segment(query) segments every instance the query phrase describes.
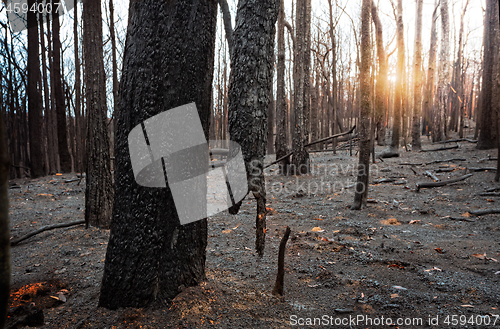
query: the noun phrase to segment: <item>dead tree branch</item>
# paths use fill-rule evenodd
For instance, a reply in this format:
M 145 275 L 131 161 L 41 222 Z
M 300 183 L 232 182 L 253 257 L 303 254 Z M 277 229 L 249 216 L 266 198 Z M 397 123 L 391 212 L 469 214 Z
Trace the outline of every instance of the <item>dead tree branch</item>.
M 35 231 L 29 233 L 19 238 L 11 240 L 10 243 L 11 246 L 15 246 L 21 242 L 31 237 L 43 232 L 59 228 L 64 228 L 79 225 L 85 224 L 85 220 L 79 220 L 81 221 L 70 222 L 57 224 L 53 225 L 45 226 Z
M 274 287 L 272 293 L 274 295 L 278 295 L 282 296 L 283 295 L 284 287 L 284 264 L 285 248 L 291 231 L 289 227 L 287 225 L 285 233 L 280 243 L 279 249 L 278 262 L 278 270 L 276 279 Z
M 418 188 L 416 190 L 418 193 L 421 188 L 431 188 L 444 186 L 453 183 L 457 182 L 462 181 L 472 176 L 472 174 L 466 174 L 466 175 L 459 177 L 453 179 L 436 182 L 422 182 L 416 183 L 416 187 Z
M 500 209 L 485 209 L 483 210 L 478 210 L 474 211 L 474 210 L 469 211 L 470 214 L 477 216 L 479 216 L 491 214 L 500 214 Z
M 419 151 L 421 152 L 428 152 L 441 151 L 453 149 L 458 149 L 459 147 L 458 145 L 454 145 L 456 146 L 445 147 L 434 149 L 424 150 Z

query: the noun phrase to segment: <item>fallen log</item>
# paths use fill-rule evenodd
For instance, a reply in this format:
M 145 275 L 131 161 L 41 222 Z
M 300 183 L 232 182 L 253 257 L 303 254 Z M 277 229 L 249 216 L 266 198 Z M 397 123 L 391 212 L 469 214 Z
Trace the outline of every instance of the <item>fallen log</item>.
M 436 171 L 436 173 L 451 172 L 455 170 L 455 168 L 438 168 Z
M 318 140 L 312 142 L 304 145 L 304 147 L 308 147 L 319 143 L 327 141 L 331 139 L 337 138 L 342 136 L 347 135 L 352 133 L 356 127 L 355 124 L 349 131 L 342 133 L 341 133 L 328 137 Z
M 464 158 L 450 158 L 452 159 L 436 160 L 424 163 L 400 163 L 399 165 L 418 166 L 428 165 L 440 163 L 444 162 L 463 161 L 468 161 Z
M 372 182 L 372 184 L 388 183 L 395 182 L 395 179 L 393 178 L 380 178 L 382 179 L 377 179 Z
M 416 187 L 418 188 L 416 190 L 418 193 L 421 188 L 431 188 L 444 186 L 453 183 L 457 182 L 462 181 L 472 176 L 472 174 L 466 174 L 466 175 L 459 177 L 453 179 L 436 182 L 422 182 L 416 183 Z
M 464 158 L 451 158 L 449 159 L 440 160 L 436 160 L 429 162 L 425 163 L 425 165 L 427 165 L 439 163 L 445 162 L 462 161 L 466 161 L 466 159 Z
M 79 225 L 85 224 L 85 220 L 81 220 L 79 221 L 63 223 L 52 225 L 42 227 L 39 229 L 35 231 L 29 233 L 19 238 L 10 240 L 10 244 L 11 246 L 15 246 L 21 242 L 31 237 L 43 232 L 59 228 L 64 228 Z
M 390 151 L 383 151 L 376 157 L 380 159 L 385 158 L 389 158 L 398 157 L 400 156 L 398 152 Z
M 470 210 L 469 213 L 473 215 L 479 216 L 491 214 L 500 214 L 500 209 L 486 209 L 482 210 Z
M 352 133 L 356 127 L 355 124 L 349 131 L 342 133 L 341 133 L 328 137 L 318 140 L 312 142 L 304 145 L 304 147 L 308 147 L 325 141 L 347 135 Z M 264 169 L 265 169 L 273 165 L 278 163 L 292 155 L 293 155 L 294 151 L 293 151 L 265 166 L 264 165 Z
M 497 161 L 497 157 L 492 157 L 490 156 L 486 158 L 482 158 L 478 160 L 478 162 L 491 161 Z
M 468 170 L 476 172 L 483 171 L 495 171 L 498 169 L 494 167 L 471 167 L 466 169 L 468 169 Z
M 498 192 L 484 192 L 482 193 L 477 194 L 480 196 L 491 196 L 500 197 L 500 193 Z
M 456 146 L 443 147 L 435 149 L 423 150 L 425 149 L 420 150 L 420 152 L 428 152 L 441 151 L 453 149 L 458 149 L 459 147 L 458 145 L 454 145 Z
M 64 181 L 63 183 L 70 183 L 72 182 L 81 181 L 81 178 L 78 178 L 74 179 L 69 179 Z
M 444 216 L 446 217 L 442 217 L 442 219 L 448 219 L 457 221 L 474 222 L 476 221 L 474 220 L 472 220 L 465 217 L 460 217 L 448 216 Z
M 276 279 L 274 287 L 272 291 L 273 296 L 274 295 L 278 295 L 282 296 L 284 291 L 284 264 L 285 248 L 291 231 L 289 227 L 287 225 L 285 233 L 280 243 L 279 249 L 278 260 L 278 270 Z
M 434 142 L 431 144 L 443 144 L 457 142 L 462 142 L 477 143 L 477 140 L 473 140 L 465 138 L 460 138 L 462 139 L 445 140 L 445 141 Z

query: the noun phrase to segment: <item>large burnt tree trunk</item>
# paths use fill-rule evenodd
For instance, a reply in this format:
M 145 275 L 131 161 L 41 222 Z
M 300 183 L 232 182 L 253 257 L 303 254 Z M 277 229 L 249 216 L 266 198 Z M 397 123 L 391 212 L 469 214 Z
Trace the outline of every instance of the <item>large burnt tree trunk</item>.
M 494 70 L 495 57 L 495 52 L 497 48 L 497 44 L 496 18 L 498 13 L 495 9 L 498 1 L 492 0 L 487 0 L 486 5 L 484 29 L 484 49 L 482 87 L 481 93 L 480 126 L 480 131 L 477 146 L 478 149 L 490 149 L 496 147 L 497 141 L 497 115 L 494 110 L 493 95 L 493 86 L 495 79 L 496 72 Z
M 276 155 L 276 159 L 282 158 L 284 156 L 288 153 L 287 140 L 287 104 L 285 88 L 285 40 L 284 31 L 285 25 L 284 0 L 281 0 L 278 19 L 278 24 L 277 48 L 278 52 L 277 57 L 277 80 L 276 103 L 276 139 L 275 143 Z M 290 162 L 288 157 L 280 162 L 279 166 L 280 174 L 285 175 Z
M 67 137 L 66 109 L 65 105 L 63 88 L 62 84 L 61 67 L 61 45 L 59 31 L 60 28 L 59 15 L 53 15 L 52 24 L 52 36 L 53 46 L 52 53 L 53 59 L 52 63 L 53 87 L 54 87 L 53 94 L 55 105 L 57 121 L 57 131 L 58 149 L 61 171 L 65 173 L 71 172 L 72 169 L 71 156 L 69 152 Z
M 87 160 L 85 202 L 85 216 L 86 224 L 101 228 L 109 228 L 111 224 L 113 199 L 112 181 L 110 163 L 110 146 L 107 126 L 106 81 L 103 58 L 101 0 L 88 0 L 84 2 L 82 15 L 84 30 L 83 36 L 84 58 L 85 63 L 86 105 L 88 122 L 87 127 Z
M 363 0 L 361 11 L 361 50 L 360 85 L 360 105 L 359 122 L 360 146 L 357 181 L 353 205 L 350 209 L 358 210 L 365 205 L 368 191 L 370 151 L 371 142 L 370 125 L 370 119 L 372 115 L 371 104 L 371 83 L 370 68 L 372 64 L 370 37 L 370 24 L 371 0 Z
M 206 139 L 208 138 L 216 27 L 217 4 L 216 0 L 168 1 L 144 0 L 130 2 L 128 30 L 120 86 L 119 103 L 116 109 L 116 141 L 115 200 L 110 238 L 107 251 L 99 305 L 112 309 L 123 307 L 142 307 L 150 305 L 160 305 L 171 300 L 185 287 L 195 285 L 205 279 L 205 265 L 207 237 L 207 223 L 205 219 L 184 225 L 180 223 L 170 188 L 151 188 L 138 185 L 135 180 L 127 141 L 130 131 L 145 120 L 164 111 L 183 105 L 195 102 Z
M 27 17 L 27 23 L 29 27 L 27 32 L 28 36 L 28 49 L 27 72 L 28 88 L 27 92 L 28 96 L 28 111 L 30 159 L 31 177 L 36 178 L 45 175 L 45 160 L 43 151 L 42 118 L 42 99 L 38 82 L 41 82 L 39 54 L 39 48 L 38 27 L 36 13 L 28 10 Z M 36 1 L 30 0 L 28 4 L 30 8 Z
M 8 301 L 10 293 L 11 264 L 10 259 L 10 237 L 9 214 L 8 180 L 10 168 L 10 157 L 8 153 L 8 149 L 6 139 L 6 131 L 4 121 L 4 114 L 0 112 L 0 328 L 3 328 L 5 321 L 7 317 Z
M 270 96 L 269 92 L 272 84 L 275 28 L 279 7 L 279 0 L 272 0 L 264 2 L 257 0 L 239 0 L 235 28 L 233 35 L 233 51 L 231 57 L 231 67 L 229 93 L 229 132 L 232 140 L 240 144 L 246 165 L 249 189 L 253 194 L 257 201 L 256 230 L 256 250 L 261 257 L 264 253 L 266 224 L 266 195 L 263 168 L 267 140 L 267 110 Z
M 414 100 L 412 124 L 412 149 L 419 152 L 421 148 L 420 133 L 420 119 L 422 108 L 422 37 L 422 22 L 423 0 L 417 0 L 416 5 L 416 16 L 415 39 L 414 68 Z

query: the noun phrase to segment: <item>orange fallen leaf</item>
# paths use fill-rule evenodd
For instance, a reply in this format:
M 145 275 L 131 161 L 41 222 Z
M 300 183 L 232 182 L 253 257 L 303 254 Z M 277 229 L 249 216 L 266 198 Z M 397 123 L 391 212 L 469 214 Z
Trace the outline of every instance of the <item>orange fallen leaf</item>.
M 478 253 L 470 255 L 472 256 L 482 260 L 486 259 L 486 253 L 482 254 L 479 254 Z
M 324 230 L 323 230 L 319 227 L 315 227 L 310 231 L 315 232 L 324 232 Z
M 224 230 L 222 232 L 223 234 L 227 234 L 231 232 L 233 230 L 229 229 Z
M 438 247 L 439 248 L 435 248 L 434 250 L 439 253 L 442 254 L 445 252 L 440 248 Z
M 494 200 L 492 199 L 487 199 L 487 202 L 494 202 Z
M 64 174 L 60 173 L 56 173 L 56 176 L 62 176 Z
M 461 305 L 461 307 L 472 308 L 474 308 L 474 306 L 469 304 L 464 304 L 466 305 Z
M 386 266 L 390 268 L 391 267 L 393 267 L 403 269 L 405 269 L 405 267 L 401 265 L 396 264 L 393 264 Z
M 393 298 L 397 298 L 400 296 L 397 294 L 391 294 L 390 297 Z
M 421 222 L 421 220 L 412 220 L 408 223 L 411 224 L 415 224 Z
M 325 219 L 322 218 L 312 218 L 315 220 L 321 221 Z

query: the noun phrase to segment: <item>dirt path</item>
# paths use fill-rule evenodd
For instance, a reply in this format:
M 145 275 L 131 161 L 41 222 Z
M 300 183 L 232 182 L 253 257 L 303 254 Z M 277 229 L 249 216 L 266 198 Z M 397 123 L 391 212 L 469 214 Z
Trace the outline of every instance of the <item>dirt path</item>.
M 422 153 L 402 152 L 400 158 L 383 159 L 372 168 L 371 182 L 381 179 L 392 180 L 370 185 L 368 208 L 352 212 L 348 207 L 353 199 L 356 157 L 350 157 L 347 151 L 314 154 L 311 160 L 316 172 L 306 177 L 280 177 L 275 166 L 266 170 L 270 212 L 268 216 L 267 236 L 265 256 L 260 260 L 254 253 L 254 223 L 255 201 L 247 198 L 238 216 L 223 213 L 209 219 L 209 240 L 207 250 L 207 281 L 198 287 L 186 289 L 173 303 L 160 310 L 129 309 L 114 311 L 96 308 L 109 232 L 81 226 L 46 232 L 31 238 L 12 249 L 13 275 L 13 306 L 32 302 L 44 309 L 45 323 L 41 328 L 270 328 L 307 327 L 308 321 L 340 328 L 371 328 L 403 321 L 399 328 L 454 327 L 475 328 L 488 321 L 491 327 L 500 328 L 500 262 L 500 215 L 472 216 L 468 211 L 486 208 L 500 208 L 499 197 L 477 195 L 489 188 L 500 187 L 494 180 L 494 171 L 476 172 L 467 180 L 443 187 L 415 191 L 416 182 L 433 181 L 425 175 L 427 170 L 442 180 L 462 176 L 470 167 L 496 167 L 495 161 L 480 161 L 496 151 L 477 151 L 474 144 L 463 142 L 458 149 Z M 15 181 L 19 188 L 10 189 L 11 219 L 11 236 L 17 237 L 46 225 L 83 219 L 84 185 L 76 182 L 63 183 L 74 175 Z M 285 257 L 285 296 L 280 298 L 271 295 L 276 273 L 278 246 L 286 226 L 292 229 Z M 401 163 L 423 163 L 460 157 L 467 160 L 410 166 Z M 13 323 L 21 317 L 13 313 L 8 323 Z M 424 143 L 424 149 L 441 147 Z M 65 303 L 54 298 L 63 295 Z

